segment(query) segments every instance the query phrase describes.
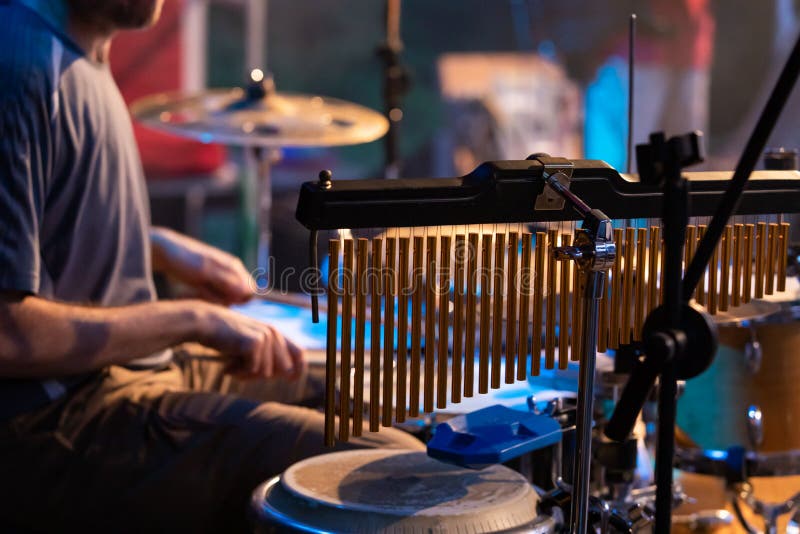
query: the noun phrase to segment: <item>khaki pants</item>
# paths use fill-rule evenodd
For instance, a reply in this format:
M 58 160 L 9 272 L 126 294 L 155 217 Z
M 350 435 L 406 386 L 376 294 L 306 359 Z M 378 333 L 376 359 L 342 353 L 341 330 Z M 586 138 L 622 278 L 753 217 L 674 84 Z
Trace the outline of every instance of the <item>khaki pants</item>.
M 36 531 L 133 532 L 233 532 L 247 530 L 247 502 L 254 487 L 302 458 L 331 451 L 322 444 L 323 416 L 314 410 L 266 401 L 277 394 L 266 383 L 243 384 L 221 374 L 220 364 L 208 361 L 180 361 L 167 369 L 135 371 L 120 367 L 110 367 L 66 397 L 42 409 L 18 417 L 0 427 L 0 525 L 9 524 Z M 406 433 L 386 428 L 379 433 L 368 433 L 336 448 L 383 447 L 422 449 L 422 444 Z M 293 394 L 284 387 L 277 393 L 285 398 Z

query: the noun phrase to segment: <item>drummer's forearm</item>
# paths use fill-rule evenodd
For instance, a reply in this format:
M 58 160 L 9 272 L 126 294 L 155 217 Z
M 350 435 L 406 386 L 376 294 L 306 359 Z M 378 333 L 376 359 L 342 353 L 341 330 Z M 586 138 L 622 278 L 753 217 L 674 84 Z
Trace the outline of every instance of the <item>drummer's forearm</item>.
M 83 373 L 147 356 L 196 337 L 199 323 L 198 314 L 205 304 L 192 301 L 176 301 L 152 302 L 113 308 L 83 306 L 54 302 L 34 296 L 6 296 L 0 296 L 0 376 L 7 378 L 42 378 Z

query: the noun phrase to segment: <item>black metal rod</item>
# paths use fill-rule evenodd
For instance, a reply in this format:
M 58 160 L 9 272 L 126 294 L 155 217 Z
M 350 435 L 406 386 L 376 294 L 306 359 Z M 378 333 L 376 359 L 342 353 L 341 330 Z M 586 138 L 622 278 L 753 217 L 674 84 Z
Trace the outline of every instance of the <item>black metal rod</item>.
M 400 173 L 399 124 L 402 118 L 402 99 L 408 88 L 409 79 L 407 71 L 400 61 L 400 57 L 403 47 L 400 35 L 401 0 L 386 0 L 385 9 L 385 42 L 379 46 L 378 53 L 383 62 L 383 87 L 384 111 L 389 122 L 389 128 L 384 139 L 384 178 L 398 178 Z
M 797 41 L 760 116 L 737 165 L 729 187 L 726 191 L 686 272 L 683 283 L 683 294 L 685 299 L 689 299 L 703 276 L 707 265 L 730 217 L 736 211 L 749 177 L 757 163 L 800 73 L 800 36 Z
M 682 178 L 680 164 L 673 138 L 670 142 L 669 150 L 673 153 L 670 159 L 667 179 L 665 183 L 663 220 L 665 248 L 664 307 L 666 318 L 665 328 L 674 332 L 680 330 L 682 314 L 681 275 L 682 261 L 689 207 L 689 181 Z M 674 451 L 676 411 L 677 373 L 677 359 L 684 356 L 683 351 L 686 347 L 675 345 L 673 354 L 665 359 L 660 375 L 659 386 L 657 443 L 655 472 L 656 482 L 656 491 L 655 532 L 668 534 L 671 530 L 672 492 L 672 476 Z
M 631 14 L 629 22 L 629 36 L 628 59 L 628 102 L 627 117 L 628 123 L 627 146 L 627 159 L 626 172 L 630 174 L 632 172 L 633 132 L 634 94 L 635 51 L 635 44 L 636 22 L 637 18 L 636 14 Z

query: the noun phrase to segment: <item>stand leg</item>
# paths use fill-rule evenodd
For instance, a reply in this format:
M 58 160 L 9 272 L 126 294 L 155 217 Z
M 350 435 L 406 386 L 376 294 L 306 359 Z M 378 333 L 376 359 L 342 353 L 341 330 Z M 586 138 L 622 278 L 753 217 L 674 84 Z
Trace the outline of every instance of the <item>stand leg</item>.
M 604 281 L 604 271 L 589 271 L 584 274 L 585 284 L 583 295 L 582 340 L 583 351 L 579 378 L 576 429 L 576 453 L 573 469 L 573 495 L 570 522 L 572 533 L 583 533 L 589 531 L 589 492 L 591 461 L 593 406 L 593 391 L 596 362 L 597 325 L 599 302 L 603 291 Z

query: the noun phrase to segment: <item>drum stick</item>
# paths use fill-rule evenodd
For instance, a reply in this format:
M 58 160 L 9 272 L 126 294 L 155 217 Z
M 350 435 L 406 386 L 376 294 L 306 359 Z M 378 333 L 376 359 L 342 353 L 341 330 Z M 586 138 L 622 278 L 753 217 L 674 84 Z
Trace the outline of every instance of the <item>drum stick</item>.
M 452 402 L 457 403 L 461 401 L 462 381 L 463 344 L 464 328 L 464 302 L 465 256 L 466 252 L 465 235 L 457 234 L 455 238 L 455 270 L 453 339 L 451 396 Z
M 631 342 L 632 313 L 634 304 L 634 296 L 633 292 L 634 284 L 635 233 L 635 228 L 627 227 L 625 230 L 624 269 L 623 273 L 624 283 L 624 289 L 622 307 L 622 314 L 621 343 L 626 344 Z
M 555 335 L 556 323 L 556 304 L 557 266 L 557 262 L 554 255 L 554 249 L 558 244 L 558 231 L 555 229 L 548 230 L 547 249 L 547 271 L 546 275 L 547 279 L 547 301 L 545 329 L 545 369 L 553 369 L 555 366 L 555 355 L 556 339 Z
M 558 367 L 563 370 L 567 368 L 569 360 L 569 285 L 571 281 L 571 274 L 572 260 L 558 261 L 559 267 L 559 279 L 560 283 L 559 306 L 558 344 L 559 350 Z M 571 235 L 566 233 L 561 235 L 561 247 L 569 246 L 571 242 Z
M 324 442 L 327 447 L 332 447 L 335 442 L 336 383 L 337 351 L 338 292 L 339 283 L 338 278 L 340 272 L 338 268 L 340 244 L 338 239 L 330 239 L 329 244 L 329 266 L 327 300 L 327 332 L 326 355 L 325 398 Z
M 623 282 L 622 277 L 622 271 L 620 257 L 613 264 L 612 268 L 610 310 L 610 326 L 608 342 L 608 346 L 612 349 L 618 349 L 621 336 L 620 333 L 621 328 L 620 321 Z M 614 242 L 616 243 L 618 252 L 623 250 L 623 230 L 618 228 L 613 230 Z
M 732 306 L 736 307 L 740 305 L 742 301 L 742 282 L 741 278 L 742 274 L 743 242 L 743 232 L 744 228 L 742 224 L 734 224 L 733 239 L 733 273 L 731 293 L 732 297 Z
M 768 242 L 765 275 L 765 295 L 771 295 L 774 293 L 776 269 L 775 267 L 776 259 L 776 255 L 779 249 L 778 236 L 778 224 L 774 223 L 770 223 L 768 226 Z
M 491 370 L 491 387 L 494 389 L 499 388 L 501 383 L 501 363 L 503 343 L 503 290 L 505 266 L 505 236 L 501 233 L 496 233 L 495 241 L 494 266 L 492 270 L 493 276 L 493 288 L 494 292 L 493 299 Z
M 435 333 L 436 315 L 436 256 L 437 240 L 435 236 L 428 236 L 427 241 L 426 262 L 426 297 L 425 306 L 424 381 L 423 409 L 424 413 L 432 413 L 434 406 L 435 357 L 436 339 Z
M 412 281 L 413 279 L 411 334 L 411 351 L 409 395 L 409 416 L 416 418 L 419 414 L 420 390 L 421 356 L 422 305 L 424 293 L 423 280 L 423 260 L 425 253 L 423 236 L 413 236 L 413 260 Z
M 641 340 L 641 332 L 645 314 L 645 280 L 646 266 L 647 228 L 637 228 L 637 245 L 635 275 L 635 297 L 634 320 L 633 339 L 637 341 Z
M 479 276 L 478 267 L 478 257 L 479 237 L 478 233 L 469 233 L 468 238 L 467 259 L 468 263 L 467 284 L 467 304 L 465 334 L 464 387 L 464 397 L 473 397 L 474 380 L 476 320 Z
M 489 378 L 489 353 L 490 331 L 491 300 L 491 289 L 492 273 L 491 269 L 492 239 L 492 234 L 484 234 L 481 241 L 480 290 L 480 317 L 479 350 L 478 391 L 482 395 L 488 392 Z
M 788 251 L 788 246 L 790 223 L 781 223 L 779 231 L 779 242 L 780 246 L 777 259 L 778 263 L 778 275 L 777 290 L 782 292 L 786 290 L 787 267 Z
M 357 240 L 356 261 L 356 311 L 355 334 L 354 371 L 353 400 L 353 427 L 352 432 L 354 437 L 362 436 L 363 427 L 363 415 L 364 405 L 363 398 L 365 354 L 366 298 L 367 293 L 366 278 L 366 272 L 368 256 L 368 239 L 360 238 Z
M 383 242 L 381 238 L 373 238 L 371 254 L 372 262 L 369 280 L 371 298 L 370 307 L 371 312 L 370 319 L 370 333 L 371 337 L 370 356 L 370 391 L 369 426 L 371 432 L 378 432 L 380 422 L 380 400 L 381 352 L 381 308 L 383 289 L 381 276 L 382 270 Z
M 395 280 L 397 270 L 396 263 L 396 238 L 386 238 L 386 256 L 382 278 L 384 285 L 384 310 L 383 385 L 382 425 L 386 427 L 391 426 L 393 413 L 392 407 L 394 396 L 393 388 L 394 382 L 394 330 Z
M 345 239 L 344 243 L 342 302 L 342 323 L 340 373 L 339 441 L 349 441 L 350 409 L 350 384 L 351 362 L 351 336 L 354 280 L 353 272 L 354 264 L 354 248 L 352 239 Z
M 726 224 L 722 238 L 721 247 L 720 285 L 719 300 L 719 307 L 720 311 L 727 311 L 729 307 L 730 275 L 732 228 L 732 226 Z
M 539 376 L 541 367 L 542 335 L 544 291 L 545 281 L 549 280 L 546 276 L 545 270 L 547 249 L 548 251 L 547 234 L 543 232 L 537 232 L 535 246 L 535 260 L 533 286 L 534 290 L 533 303 L 532 330 L 531 328 L 531 376 Z
M 525 380 L 528 368 L 527 357 L 530 345 L 528 333 L 530 314 L 529 316 L 530 301 L 532 290 L 532 284 L 535 280 L 531 271 L 532 247 L 532 234 L 523 231 L 522 236 L 522 250 L 521 267 L 517 282 L 519 290 L 519 316 L 518 343 L 517 354 L 518 358 L 517 365 L 517 380 Z
M 753 291 L 753 246 L 755 238 L 755 228 L 753 224 L 745 224 L 744 231 L 744 258 L 743 287 L 743 302 L 748 303 L 752 300 Z
M 764 294 L 765 280 L 765 256 L 764 249 L 766 248 L 767 232 L 766 222 L 757 222 L 756 231 L 755 247 L 756 251 L 755 256 L 755 291 L 754 296 L 757 298 L 763 298 Z
M 437 408 L 441 409 L 445 408 L 447 403 L 448 373 L 449 323 L 450 283 L 450 271 L 452 238 L 448 235 L 442 235 L 440 243 L 440 266 L 438 279 L 439 313 L 438 347 L 437 356 L 437 388 L 436 393 L 437 397 L 436 404 Z
M 507 293 L 506 302 L 506 320 L 505 361 L 506 365 L 505 370 L 505 383 L 510 384 L 514 382 L 515 378 L 515 369 L 517 354 L 516 332 L 517 324 L 517 316 L 516 312 L 517 300 L 517 292 L 516 281 L 518 280 L 519 252 L 519 235 L 513 232 L 508 235 L 508 263 L 506 271 L 507 275 L 506 288 Z
M 408 237 L 400 237 L 398 241 L 399 245 L 399 260 L 398 264 L 399 278 L 398 305 L 397 332 L 398 347 L 397 354 L 396 403 L 395 418 L 398 423 L 406 421 L 406 406 L 408 334 L 408 296 L 411 289 L 409 285 L 409 251 L 410 241 Z

